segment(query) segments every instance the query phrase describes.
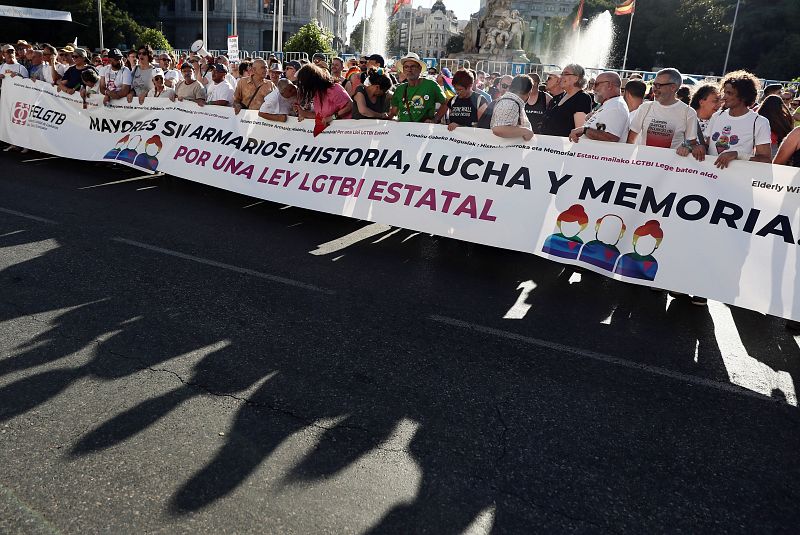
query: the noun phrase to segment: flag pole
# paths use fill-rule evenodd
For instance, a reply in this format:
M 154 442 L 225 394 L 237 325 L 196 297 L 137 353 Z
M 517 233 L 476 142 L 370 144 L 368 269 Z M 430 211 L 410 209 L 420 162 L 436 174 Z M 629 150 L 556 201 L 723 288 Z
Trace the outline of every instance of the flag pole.
M 367 2 L 368 1 L 364 0 L 364 14 L 362 26 L 362 36 L 361 57 L 366 55 L 365 51 L 366 47 L 366 39 L 365 34 L 366 36 L 367 13 Z
M 724 76 L 727 72 L 727 68 L 730 52 L 738 14 L 740 4 L 740 0 L 737 0 L 737 4 L 736 7 L 728 45 L 725 61 L 722 74 Z
M 630 40 L 632 25 L 633 20 L 635 13 L 635 8 L 631 13 L 631 17 L 630 17 L 628 33 L 627 37 L 622 69 L 623 72 L 626 68 L 627 58 Z

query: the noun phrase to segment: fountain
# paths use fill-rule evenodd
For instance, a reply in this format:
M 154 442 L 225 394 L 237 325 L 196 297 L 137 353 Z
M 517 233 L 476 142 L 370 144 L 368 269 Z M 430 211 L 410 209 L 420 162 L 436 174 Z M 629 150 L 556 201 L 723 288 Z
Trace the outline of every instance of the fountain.
M 541 56 L 546 63 L 552 63 L 561 66 L 572 63 L 576 63 L 586 68 L 601 68 L 608 67 L 607 63 L 609 59 L 614 36 L 614 31 L 611 12 L 605 11 L 591 19 L 587 26 L 567 35 L 560 50 L 555 51 L 547 50 Z
M 387 24 L 388 16 L 386 12 L 386 4 L 384 0 L 374 0 L 366 34 L 366 41 L 363 47 L 364 51 L 361 53 L 372 54 L 379 54 L 386 57 L 386 43 L 388 32 Z

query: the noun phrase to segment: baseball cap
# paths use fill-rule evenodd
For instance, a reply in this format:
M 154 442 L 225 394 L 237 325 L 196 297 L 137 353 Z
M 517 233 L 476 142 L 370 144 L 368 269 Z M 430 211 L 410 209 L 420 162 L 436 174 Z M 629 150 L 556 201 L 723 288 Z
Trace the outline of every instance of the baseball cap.
M 295 60 L 286 63 L 286 67 L 291 67 L 295 69 L 296 70 L 300 70 L 301 66 L 300 62 Z
M 214 66 L 214 70 L 218 72 L 226 73 L 226 75 L 229 71 L 226 65 L 220 63 L 216 63 Z
M 152 71 L 152 77 L 161 76 L 163 79 L 164 73 L 163 69 L 158 67 L 154 67 Z
M 87 57 L 87 55 L 86 51 L 82 48 L 76 48 L 71 52 L 75 55 L 85 58 Z
M 117 48 L 113 48 L 108 52 L 107 57 L 111 58 L 115 58 L 119 59 L 123 57 L 123 55 L 119 49 Z
M 187 61 L 183 63 L 181 67 L 181 70 L 192 70 L 193 68 L 193 67 L 189 61 Z
M 15 47 L 9 44 L 6 44 L 1 46 L 0 49 L 2 52 L 11 51 L 15 51 Z
M 273 72 L 283 72 L 283 68 L 280 62 L 276 62 L 271 64 L 269 70 Z

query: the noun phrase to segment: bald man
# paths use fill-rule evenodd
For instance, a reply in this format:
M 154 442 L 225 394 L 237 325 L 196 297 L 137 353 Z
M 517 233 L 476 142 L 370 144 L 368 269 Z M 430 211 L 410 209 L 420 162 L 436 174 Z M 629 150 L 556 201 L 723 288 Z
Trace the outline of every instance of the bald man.
M 596 77 L 594 88 L 594 98 L 601 106 L 589 114 L 583 126 L 574 129 L 570 132 L 569 139 L 577 143 L 582 136 L 592 140 L 610 142 L 626 142 L 630 125 L 630 115 L 627 105 L 621 95 L 621 80 L 618 74 L 614 72 L 604 72 Z

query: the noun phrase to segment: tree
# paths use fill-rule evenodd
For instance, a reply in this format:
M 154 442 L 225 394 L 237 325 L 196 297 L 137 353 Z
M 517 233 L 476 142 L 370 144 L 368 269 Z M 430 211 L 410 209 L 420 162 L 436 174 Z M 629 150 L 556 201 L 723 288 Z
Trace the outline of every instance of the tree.
M 454 35 L 449 38 L 446 44 L 446 52 L 449 54 L 456 54 L 464 51 L 464 36 L 460 34 L 457 35 Z
M 352 47 L 357 51 L 361 53 L 365 53 L 362 48 L 363 43 L 362 38 L 364 34 L 369 32 L 369 22 L 363 19 L 359 21 L 351 33 L 349 42 L 351 47 Z M 366 23 L 366 30 L 364 28 Z
M 161 31 L 153 28 L 143 28 L 138 37 L 137 42 L 137 46 L 148 45 L 155 50 L 164 50 L 171 51 L 172 49 L 171 45 Z
M 314 19 L 300 28 L 291 38 L 284 43 L 283 52 L 304 52 L 311 56 L 317 52 L 332 54 L 334 53 L 331 44 L 334 36 L 328 31 L 321 27 L 317 21 Z

